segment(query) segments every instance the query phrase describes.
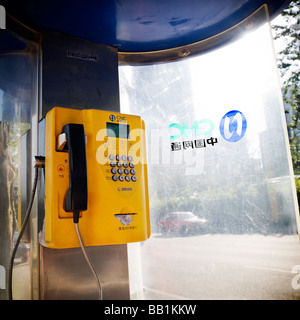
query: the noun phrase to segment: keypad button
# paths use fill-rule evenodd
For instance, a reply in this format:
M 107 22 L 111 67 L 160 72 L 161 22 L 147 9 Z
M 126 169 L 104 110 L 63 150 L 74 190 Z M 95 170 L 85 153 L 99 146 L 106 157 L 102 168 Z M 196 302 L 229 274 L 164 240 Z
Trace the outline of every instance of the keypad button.
M 133 161 L 133 157 L 132 156 L 128 156 L 128 161 L 131 162 Z
M 134 164 L 133 163 L 129 163 L 129 167 L 132 168 L 134 168 Z
M 117 181 L 118 180 L 118 176 L 117 175 L 113 175 L 112 178 L 113 181 Z
M 117 162 L 117 165 L 119 168 L 122 167 L 122 163 L 121 162 Z
M 124 181 L 125 177 L 122 175 L 120 175 L 119 178 L 120 181 Z
M 128 168 L 128 163 L 126 162 L 124 162 L 123 165 L 124 168 Z
M 110 154 L 109 157 L 110 160 L 114 160 L 115 158 L 116 157 L 112 154 Z
M 112 168 L 111 171 L 111 173 L 116 174 L 117 173 L 117 169 L 116 168 Z
M 127 175 L 128 175 L 130 171 L 128 170 L 130 169 L 124 169 L 124 173 Z
M 137 177 L 136 176 L 132 176 L 131 179 L 134 183 L 135 182 L 137 181 Z
M 120 155 L 116 155 L 116 159 L 118 162 L 121 158 Z
M 131 169 L 130 172 L 132 175 L 135 175 L 136 171 L 133 169 Z
M 122 159 L 123 161 L 127 161 L 127 157 L 124 155 L 122 155 Z
M 118 173 L 120 174 L 123 174 L 123 169 L 118 169 Z
M 131 177 L 129 176 L 125 176 L 125 180 L 128 182 L 132 181 L 131 180 Z
M 111 161 L 110 164 L 111 167 L 115 167 L 116 165 L 117 164 L 113 161 Z

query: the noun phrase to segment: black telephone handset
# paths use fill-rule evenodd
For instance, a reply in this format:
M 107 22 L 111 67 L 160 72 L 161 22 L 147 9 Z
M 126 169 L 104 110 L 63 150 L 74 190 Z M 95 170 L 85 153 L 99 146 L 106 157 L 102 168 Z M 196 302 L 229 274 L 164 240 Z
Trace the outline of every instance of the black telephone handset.
M 68 151 L 69 157 L 69 189 L 65 198 L 64 205 L 64 210 L 67 212 L 74 212 L 73 218 L 75 223 L 78 223 L 79 216 L 79 212 L 87 210 L 87 201 L 88 197 L 87 192 L 87 169 L 86 158 L 85 137 L 84 126 L 81 124 L 75 124 L 71 123 L 64 126 L 62 131 L 66 134 L 66 143 L 63 150 Z

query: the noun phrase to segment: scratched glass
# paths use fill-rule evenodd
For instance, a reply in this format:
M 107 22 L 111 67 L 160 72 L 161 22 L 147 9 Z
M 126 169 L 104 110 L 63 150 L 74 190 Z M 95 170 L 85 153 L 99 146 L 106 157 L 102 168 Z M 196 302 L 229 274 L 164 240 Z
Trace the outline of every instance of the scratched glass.
M 8 295 L 7 281 L 10 258 L 13 247 L 17 239 L 19 230 L 18 223 L 21 225 L 25 215 L 27 204 L 27 195 L 31 187 L 30 182 L 26 183 L 31 176 L 31 155 L 33 147 L 29 141 L 30 137 L 34 135 L 31 129 L 32 110 L 35 110 L 34 98 L 32 87 L 32 82 L 34 77 L 32 65 L 34 60 L 34 56 L 27 52 L 11 52 L 0 54 L 0 191 L 1 189 L 0 199 L 0 300 L 7 299 Z M 29 257 L 30 257 L 30 230 L 26 227 L 22 240 L 16 253 L 14 274 L 15 296 L 16 299 L 28 299 L 31 285 Z M 18 290 L 21 284 L 28 289 L 23 291 Z M 21 282 L 17 281 L 22 278 Z
M 150 206 L 152 237 L 142 244 L 132 244 L 128 245 L 129 257 L 131 298 L 165 299 L 300 299 L 300 292 L 291 283 L 295 276 L 293 266 L 299 265 L 300 251 L 298 242 L 296 218 L 299 214 L 291 165 L 281 93 L 269 25 L 265 25 L 227 46 L 206 54 L 180 61 L 148 66 L 121 66 L 120 74 L 121 111 L 139 115 L 146 121 Z M 188 212 L 192 214 L 189 219 L 183 215 Z

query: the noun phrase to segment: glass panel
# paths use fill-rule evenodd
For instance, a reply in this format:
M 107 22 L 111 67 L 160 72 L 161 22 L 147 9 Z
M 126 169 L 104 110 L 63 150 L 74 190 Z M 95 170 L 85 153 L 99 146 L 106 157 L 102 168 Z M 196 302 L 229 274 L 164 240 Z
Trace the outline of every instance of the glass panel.
M 31 173 L 31 146 L 30 139 L 32 91 L 31 83 L 32 79 L 32 55 L 28 53 L 9 53 L 0 55 L 0 249 L 0 299 L 8 299 L 7 281 L 10 258 L 14 244 L 17 240 L 22 214 L 25 215 L 31 179 L 27 180 Z M 14 299 L 22 299 L 30 297 L 30 269 L 29 262 L 30 246 L 29 242 L 30 232 L 29 227 L 23 236 L 23 240 L 19 246 L 14 263 L 13 283 L 14 291 Z
M 142 115 L 145 122 L 147 134 L 148 167 L 152 234 L 150 239 L 141 245 L 139 259 L 141 266 L 145 299 L 300 299 L 300 293 L 297 275 L 300 269 L 300 249 L 297 233 L 298 210 L 287 140 L 282 101 L 269 24 L 245 35 L 242 39 L 220 49 L 201 56 L 171 63 L 147 66 L 120 66 L 121 112 Z M 131 289 L 140 290 L 135 278 L 131 273 Z M 136 245 L 129 245 L 129 250 L 136 251 Z

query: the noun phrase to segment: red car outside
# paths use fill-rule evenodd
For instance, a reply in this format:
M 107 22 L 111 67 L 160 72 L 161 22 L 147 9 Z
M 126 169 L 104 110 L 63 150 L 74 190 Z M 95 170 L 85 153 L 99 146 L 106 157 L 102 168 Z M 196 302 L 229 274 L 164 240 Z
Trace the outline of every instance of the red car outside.
M 166 233 L 178 233 L 182 235 L 185 235 L 189 233 L 199 233 L 205 230 L 205 226 L 208 221 L 205 219 L 201 219 L 191 212 L 183 211 L 181 212 L 171 212 L 166 214 L 159 220 L 158 225 L 161 232 Z

